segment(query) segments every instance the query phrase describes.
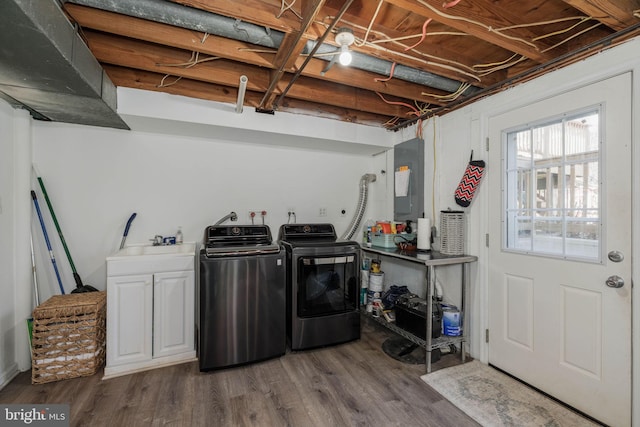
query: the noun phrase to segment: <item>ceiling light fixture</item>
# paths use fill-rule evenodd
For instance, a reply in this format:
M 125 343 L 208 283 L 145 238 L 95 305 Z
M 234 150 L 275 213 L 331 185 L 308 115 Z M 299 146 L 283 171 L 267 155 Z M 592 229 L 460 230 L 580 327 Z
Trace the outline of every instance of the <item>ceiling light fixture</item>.
M 352 60 L 352 55 L 348 47 L 356 40 L 351 29 L 343 27 L 338 29 L 335 37 L 335 41 L 340 47 L 339 61 L 342 65 L 346 66 L 350 64 Z

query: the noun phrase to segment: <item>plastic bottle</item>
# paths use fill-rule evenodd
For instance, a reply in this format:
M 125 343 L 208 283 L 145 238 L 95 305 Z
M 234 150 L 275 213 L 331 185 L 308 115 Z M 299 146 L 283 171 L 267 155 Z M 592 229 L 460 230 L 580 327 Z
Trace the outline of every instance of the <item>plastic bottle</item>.
M 363 242 L 367 248 L 372 246 L 372 232 L 373 232 L 372 228 L 375 224 L 375 223 L 372 219 L 368 219 L 364 225 L 363 228 Z
M 176 244 L 182 244 L 183 242 L 183 235 L 181 227 L 178 227 L 178 229 L 176 233 L 175 240 Z

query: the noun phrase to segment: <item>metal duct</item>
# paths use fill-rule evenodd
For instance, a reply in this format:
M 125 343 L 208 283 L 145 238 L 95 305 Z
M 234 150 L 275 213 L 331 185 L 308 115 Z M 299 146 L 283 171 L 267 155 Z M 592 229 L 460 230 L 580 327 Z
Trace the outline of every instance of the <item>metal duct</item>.
M 90 0 L 68 0 L 68 2 L 175 26 L 271 48 L 278 48 L 284 37 L 284 33 L 279 31 L 244 22 L 239 20 L 161 0 L 124 0 L 120 1 Z M 449 92 L 455 92 L 459 87 L 461 82 L 431 73 L 401 65 L 397 65 L 394 71 L 394 77 L 399 79 Z M 388 61 L 352 51 L 353 59 L 350 67 L 388 76 L 393 63 Z M 317 53 L 327 53 L 337 51 L 336 47 L 329 44 L 322 44 Z M 305 47 L 305 52 L 311 52 L 316 43 L 310 40 Z M 470 87 L 465 94 L 469 95 L 481 89 L 474 87 Z M 331 56 L 321 56 L 317 58 L 327 61 L 331 60 Z
M 284 33 L 223 16 L 163 0 L 124 0 L 120 1 L 90 0 L 67 0 L 63 3 L 72 3 L 161 23 L 233 39 L 271 48 L 278 48 L 282 42 Z
M 2 97 L 15 107 L 24 107 L 37 119 L 128 129 L 127 125 L 116 113 L 116 89 L 88 48 L 81 39 L 55 0 L 4 0 L 0 17 L 0 89 Z
M 414 83 L 439 89 L 448 92 L 454 92 L 459 89 L 461 82 L 434 74 L 399 64 L 396 64 L 394 71 L 393 77 Z M 379 74 L 386 76 L 390 75 L 393 63 L 389 61 L 381 59 L 351 50 L 352 57 L 352 61 L 349 67 Z M 337 48 L 328 44 L 323 44 L 317 51 L 318 54 L 324 54 L 334 52 L 339 52 Z M 305 53 L 311 51 L 315 45 L 315 41 L 308 41 L 305 47 Z M 465 93 L 466 96 L 480 90 L 480 88 L 475 87 L 471 87 Z M 331 56 L 320 56 L 319 59 L 330 61 Z
M 361 177 L 360 184 L 359 200 L 358 201 L 356 212 L 348 228 L 341 237 L 341 239 L 350 240 L 357 230 L 360 224 L 367 206 L 368 190 L 368 184 L 376 181 L 377 177 L 375 174 L 366 174 Z

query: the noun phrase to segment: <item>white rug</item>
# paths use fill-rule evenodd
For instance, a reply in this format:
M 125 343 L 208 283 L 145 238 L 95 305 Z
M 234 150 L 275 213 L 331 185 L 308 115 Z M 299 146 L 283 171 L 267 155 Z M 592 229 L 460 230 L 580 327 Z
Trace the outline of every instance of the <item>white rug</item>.
M 509 426 L 582 427 L 598 425 L 495 369 L 477 361 L 471 362 L 423 375 L 422 380 L 436 390 L 455 405 L 480 424 L 487 427 Z

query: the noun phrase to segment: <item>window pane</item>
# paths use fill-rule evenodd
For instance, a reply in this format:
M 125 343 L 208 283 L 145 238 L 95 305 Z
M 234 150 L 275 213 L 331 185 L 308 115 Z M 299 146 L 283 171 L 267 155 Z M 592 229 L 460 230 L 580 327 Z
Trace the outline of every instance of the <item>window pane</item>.
M 599 205 L 599 173 L 597 160 L 591 162 L 567 165 L 565 204 L 567 208 L 580 209 L 597 209 Z M 585 216 L 577 211 L 576 216 Z
M 513 211 L 510 220 L 512 226 L 510 227 L 511 233 L 509 240 L 509 246 L 516 249 L 528 251 L 532 249 L 532 218 L 524 211 Z
M 596 217 L 581 219 L 571 219 L 567 220 L 567 245 L 566 250 L 567 254 L 578 257 L 593 258 L 598 256 L 599 252 L 600 226 L 600 220 Z M 592 214 L 598 214 L 595 210 Z M 584 213 L 581 210 L 580 214 Z
M 536 207 L 539 209 L 545 209 L 558 208 L 562 207 L 559 195 L 561 194 L 559 190 L 560 181 L 559 178 L 560 168 L 556 166 L 536 170 Z
M 563 136 L 563 127 L 561 122 L 538 127 L 533 129 L 533 145 L 536 162 L 542 160 L 548 163 L 549 160 L 555 160 L 555 162 L 559 162 L 563 152 L 562 138 Z
M 565 154 L 569 157 L 575 154 L 594 152 L 598 152 L 599 139 L 598 114 L 596 112 L 576 118 L 567 121 L 565 130 L 566 135 Z
M 539 125 L 527 127 L 507 134 L 507 148 L 505 168 L 506 184 L 503 188 L 506 193 L 504 198 L 506 218 L 505 224 L 506 248 L 540 255 L 569 257 L 584 260 L 599 260 L 601 255 L 602 222 L 600 216 L 600 149 L 601 139 L 599 133 L 600 110 L 564 117 Z
M 526 209 L 530 208 L 531 200 L 531 178 L 530 180 L 531 170 L 516 170 L 508 172 L 508 179 L 509 185 L 513 185 L 515 187 L 509 190 L 509 196 L 512 199 L 508 201 L 508 205 L 513 209 Z
M 517 132 L 515 135 L 517 146 L 517 155 L 518 163 L 517 167 L 524 167 L 529 168 L 531 167 L 532 151 L 532 141 L 531 139 L 532 135 L 530 129 L 525 131 Z
M 518 170 L 517 175 L 517 205 L 514 207 L 521 209 L 530 209 L 531 200 L 532 200 L 530 195 L 531 191 L 531 170 Z
M 560 211 L 545 211 L 537 213 L 534 222 L 533 250 L 539 252 L 551 254 L 563 254 L 563 238 L 562 219 L 560 215 Z

